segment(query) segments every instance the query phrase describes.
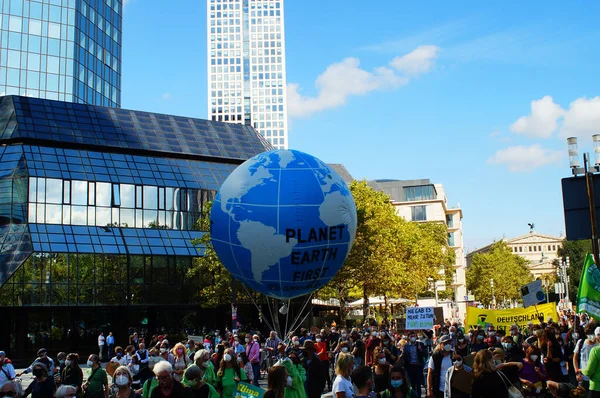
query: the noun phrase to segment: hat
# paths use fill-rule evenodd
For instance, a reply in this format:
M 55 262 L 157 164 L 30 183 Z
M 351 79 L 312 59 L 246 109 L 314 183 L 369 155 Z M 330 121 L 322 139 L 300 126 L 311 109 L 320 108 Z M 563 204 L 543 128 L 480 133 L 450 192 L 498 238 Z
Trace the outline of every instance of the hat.
M 438 339 L 438 343 L 445 343 L 451 341 L 451 337 L 448 335 L 443 335 Z
M 311 340 L 308 339 L 304 341 L 304 343 L 303 347 L 299 347 L 301 348 L 299 349 L 310 350 L 314 351 L 315 349 L 314 342 Z
M 39 356 L 42 354 L 47 353 L 47 350 L 44 348 L 40 348 L 37 353 L 38 357 Z
M 499 348 L 495 348 L 492 352 L 493 356 L 494 355 L 502 356 L 504 359 L 505 354 L 503 349 Z
M 600 326 L 596 328 L 594 332 L 594 333 L 596 336 L 600 336 Z

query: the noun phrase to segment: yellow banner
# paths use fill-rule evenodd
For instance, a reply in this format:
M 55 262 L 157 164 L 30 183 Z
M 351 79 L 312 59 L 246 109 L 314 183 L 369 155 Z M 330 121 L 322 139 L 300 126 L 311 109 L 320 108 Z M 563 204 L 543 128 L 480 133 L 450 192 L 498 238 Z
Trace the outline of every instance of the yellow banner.
M 538 323 L 538 316 L 542 316 L 545 322 L 550 317 L 557 322 L 556 303 L 548 303 L 546 304 L 538 304 L 537 309 L 533 306 L 526 308 L 517 308 L 502 310 L 493 310 L 481 309 L 474 307 L 467 307 L 466 329 L 475 328 L 479 325 L 484 326 L 493 326 L 497 330 L 508 330 L 510 325 L 517 324 L 521 330 L 526 328 L 528 322 Z

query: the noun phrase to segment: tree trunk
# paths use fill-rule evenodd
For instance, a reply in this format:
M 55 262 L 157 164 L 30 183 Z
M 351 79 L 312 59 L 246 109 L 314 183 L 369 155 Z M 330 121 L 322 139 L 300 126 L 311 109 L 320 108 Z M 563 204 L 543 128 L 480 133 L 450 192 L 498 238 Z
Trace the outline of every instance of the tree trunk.
M 368 298 L 366 286 L 363 286 L 363 325 L 365 321 L 369 316 L 369 298 Z
M 384 294 L 384 317 L 387 321 L 388 315 L 388 299 L 387 294 Z
M 346 303 L 345 296 L 340 294 L 339 299 L 339 304 L 340 304 L 338 313 L 340 320 L 340 329 L 345 328 L 346 324 L 347 314 L 348 312 L 346 308 Z

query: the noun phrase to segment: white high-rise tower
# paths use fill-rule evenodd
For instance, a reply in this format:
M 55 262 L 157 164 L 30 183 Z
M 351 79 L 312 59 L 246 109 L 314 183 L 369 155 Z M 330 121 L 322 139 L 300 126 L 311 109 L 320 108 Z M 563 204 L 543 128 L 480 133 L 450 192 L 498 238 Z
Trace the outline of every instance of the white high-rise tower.
M 250 124 L 277 148 L 288 148 L 287 105 L 284 20 L 284 0 L 207 0 L 207 28 L 208 112 L 212 120 L 237 123 Z

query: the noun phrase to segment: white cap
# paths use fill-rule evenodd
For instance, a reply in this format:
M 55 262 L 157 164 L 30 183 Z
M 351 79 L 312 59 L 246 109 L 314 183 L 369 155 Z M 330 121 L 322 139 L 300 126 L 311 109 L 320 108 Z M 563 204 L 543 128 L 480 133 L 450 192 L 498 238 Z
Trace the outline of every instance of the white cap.
M 600 337 L 600 326 L 596 328 L 594 332 L 595 335 L 599 337 Z

